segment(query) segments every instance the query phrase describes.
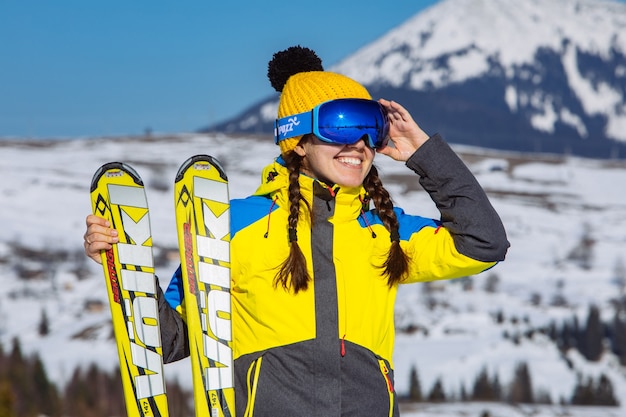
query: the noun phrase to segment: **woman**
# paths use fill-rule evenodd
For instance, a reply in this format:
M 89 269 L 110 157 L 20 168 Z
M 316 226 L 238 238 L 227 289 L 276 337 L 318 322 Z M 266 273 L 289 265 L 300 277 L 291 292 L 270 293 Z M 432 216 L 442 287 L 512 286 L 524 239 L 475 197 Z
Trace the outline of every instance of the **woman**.
M 268 72 L 271 84 L 281 93 L 275 136 L 282 154 L 263 171 L 261 187 L 251 196 L 231 203 L 231 263 L 237 416 L 398 416 L 398 407 L 393 385 L 394 301 L 399 284 L 455 278 L 480 273 L 504 259 L 509 244 L 501 221 L 474 177 L 439 135 L 427 136 L 400 104 L 382 99 L 374 101 L 362 85 L 342 75 L 324 71 L 318 57 L 308 48 L 292 47 L 273 55 Z M 390 157 L 412 168 L 442 214 L 438 221 L 408 214 L 394 206 L 372 163 L 376 152 Z M 179 314 L 183 305 L 180 270 L 174 276 L 164 297 L 159 293 L 163 347 L 166 360 L 175 360 L 187 355 L 184 324 Z M 117 242 L 116 232 L 102 219 L 88 215 L 85 249 L 87 255 L 99 262 L 101 252 Z

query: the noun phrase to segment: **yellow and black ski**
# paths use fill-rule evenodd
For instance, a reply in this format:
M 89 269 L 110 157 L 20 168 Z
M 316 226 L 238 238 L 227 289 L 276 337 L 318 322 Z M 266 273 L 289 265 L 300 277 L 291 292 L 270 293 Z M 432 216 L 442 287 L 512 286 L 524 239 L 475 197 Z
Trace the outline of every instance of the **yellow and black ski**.
M 230 205 L 227 176 L 218 162 L 212 156 L 198 155 L 188 159 L 179 169 L 175 182 L 175 208 L 184 292 L 184 307 L 188 326 L 196 417 L 235 417 L 235 404 L 232 339 L 230 282 Z
M 90 190 L 93 214 L 106 218 L 119 233 L 120 241 L 109 250 L 102 252 L 102 262 L 108 293 L 119 358 L 127 415 L 131 417 L 165 417 L 169 415 L 163 371 L 162 348 L 159 324 L 158 305 L 152 250 L 152 240 L 147 200 L 141 178 L 130 166 L 117 162 L 111 162 L 100 167 L 93 176 Z

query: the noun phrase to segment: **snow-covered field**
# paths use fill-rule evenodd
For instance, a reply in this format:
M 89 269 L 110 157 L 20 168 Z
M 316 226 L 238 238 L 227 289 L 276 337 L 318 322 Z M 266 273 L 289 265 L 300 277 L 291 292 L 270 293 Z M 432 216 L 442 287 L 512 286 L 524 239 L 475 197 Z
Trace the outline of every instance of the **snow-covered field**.
M 413 332 L 398 332 L 395 357 L 396 387 L 400 394 L 408 392 L 410 368 L 416 367 L 424 394 L 440 379 L 447 395 L 458 398 L 462 387 L 469 393 L 478 374 L 484 368 L 505 386 L 511 383 L 517 364 L 527 362 L 535 391 L 548 394 L 554 404 L 570 398 L 579 374 L 596 378 L 602 373 L 609 377 L 622 407 L 601 408 L 546 406 L 511 407 L 501 404 L 477 403 L 423 404 L 416 410 L 406 409 L 403 416 L 481 416 L 487 410 L 490 416 L 626 416 L 626 369 L 608 352 L 598 362 L 590 362 L 573 349 L 564 357 L 548 337 L 537 332 L 526 338 L 527 332 L 576 317 L 584 324 L 591 304 L 599 306 L 603 320 L 612 321 L 615 312 L 610 301 L 623 295 L 618 279 L 626 263 L 626 162 L 504 154 L 469 148 L 455 147 L 486 189 L 505 224 L 511 245 L 507 260 L 481 276 L 432 285 L 411 285 L 400 289 L 397 307 L 397 328 L 414 328 Z M 0 140 L 0 280 L 0 343 L 7 347 L 13 337 L 19 337 L 24 351 L 40 353 L 50 377 L 61 384 L 69 379 L 75 366 L 95 362 L 105 369 L 117 365 L 117 353 L 110 337 L 109 314 L 100 266 L 82 256 L 83 219 L 90 212 L 89 185 L 96 168 L 109 161 L 129 162 L 143 177 L 149 199 L 155 253 L 176 248 L 172 187 L 175 172 L 184 159 L 203 152 L 219 158 L 228 173 L 232 198 L 243 197 L 256 189 L 263 166 L 279 153 L 271 138 L 231 137 L 221 135 L 184 135 L 163 137 L 34 141 Z M 412 213 L 438 217 L 436 209 L 411 172 L 402 164 L 378 155 L 376 164 L 397 205 Z M 166 376 L 189 384 L 189 362 L 183 361 L 165 366 Z M 568 258 L 585 236 L 594 242 L 585 266 Z M 177 264 L 176 257 L 156 269 L 164 287 Z M 37 329 L 44 311 L 50 321 L 51 334 L 41 338 Z M 505 320 L 495 321 L 498 312 Z

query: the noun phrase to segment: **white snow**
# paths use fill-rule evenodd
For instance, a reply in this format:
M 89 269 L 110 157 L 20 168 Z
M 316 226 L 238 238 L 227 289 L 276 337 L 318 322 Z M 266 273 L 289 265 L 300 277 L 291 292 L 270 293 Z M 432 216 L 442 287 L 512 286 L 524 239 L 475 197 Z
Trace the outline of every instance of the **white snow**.
M 550 99 L 546 99 L 542 104 L 543 110 L 543 114 L 537 114 L 531 117 L 531 125 L 538 130 L 544 131 L 550 133 L 554 133 L 554 124 L 558 119 L 556 112 Z
M 385 84 L 397 87 L 405 82 L 414 90 L 426 90 L 465 81 L 488 73 L 490 59 L 501 64 L 508 80 L 524 72 L 523 65 L 534 65 L 536 53 L 541 49 L 549 49 L 561 56 L 561 62 L 566 72 L 568 85 L 581 102 L 587 116 L 601 115 L 607 118 L 606 136 L 626 142 L 626 100 L 623 89 L 590 79 L 578 68 L 578 54 L 584 52 L 596 55 L 605 60 L 611 59 L 614 51 L 626 52 L 626 5 L 609 0 L 529 0 L 521 1 L 499 0 L 442 0 L 341 61 L 331 69 L 344 74 L 368 85 Z M 533 126 L 542 131 L 553 132 L 557 121 L 572 125 L 580 132 L 585 130 L 579 114 L 574 122 L 572 111 L 560 114 L 554 110 L 552 97 L 538 96 L 534 105 L 540 113 L 532 119 Z M 503 98 L 511 110 L 518 109 L 517 93 L 512 87 L 508 87 Z M 615 76 L 624 78 L 624 70 L 617 67 Z M 440 59 L 447 57 L 447 66 L 441 67 Z M 537 73 L 532 81 L 539 82 Z
M 584 324 L 590 303 L 600 307 L 604 318 L 609 321 L 614 313 L 609 300 L 621 294 L 614 278 L 617 267 L 626 258 L 626 162 L 507 154 L 465 147 L 455 147 L 478 177 L 505 223 L 511 247 L 506 261 L 473 279 L 473 290 L 467 291 L 460 280 L 439 283 L 428 293 L 424 284 L 403 286 L 398 294 L 397 323 L 400 329 L 411 323 L 429 332 L 398 333 L 394 360 L 397 392 L 407 392 L 411 367 L 416 365 L 424 394 L 440 378 L 449 395 L 459 395 L 462 384 L 469 393 L 477 373 L 484 368 L 506 387 L 519 363 L 527 362 L 535 390 L 548 392 L 554 403 L 570 397 L 579 371 L 593 377 L 603 372 L 610 378 L 622 408 L 600 408 L 545 406 L 508 406 L 501 404 L 421 404 L 414 410 L 408 406 L 403 416 L 476 416 L 488 409 L 492 416 L 626 416 L 626 368 L 618 366 L 615 356 L 607 352 L 599 362 L 586 362 L 575 350 L 567 353 L 575 368 L 570 370 L 553 343 L 537 332 L 532 338 L 521 337 L 518 344 L 502 336 L 506 332 L 511 336 L 576 317 Z M 50 142 L 0 141 L 0 225 L 3 231 L 0 241 L 0 342 L 6 347 L 14 336 L 20 337 L 25 353 L 39 352 L 52 379 L 61 383 L 69 379 L 75 366 L 93 363 L 112 369 L 117 363 L 117 354 L 110 336 L 109 313 L 100 266 L 81 255 L 85 216 L 90 212 L 89 185 L 93 173 L 103 163 L 117 160 L 129 163 L 143 176 L 151 209 L 153 240 L 158 247 L 176 249 L 171 183 L 179 164 L 194 154 L 207 153 L 217 157 L 225 166 L 231 185 L 231 198 L 245 197 L 256 189 L 263 166 L 279 153 L 271 138 L 230 137 L 223 135 L 184 135 L 164 137 L 116 139 L 89 139 Z M 405 166 L 380 155 L 376 159 L 380 173 L 396 204 L 411 213 L 436 217 L 438 212 L 413 175 Z M 51 265 L 45 278 L 27 283 L 17 278 L 16 266 L 20 261 L 11 250 L 15 242 L 33 250 L 68 251 L 70 261 L 42 262 L 36 258 L 24 266 Z M 586 230 L 596 240 L 591 268 L 583 269 L 567 258 Z M 189 363 L 185 360 L 165 366 L 166 376 L 189 385 Z M 36 331 L 43 309 L 49 317 L 52 333 L 43 339 Z M 175 255 L 170 264 L 156 269 L 164 287 L 177 264 Z M 71 270 L 82 262 L 89 274 L 81 281 Z M 492 273 L 499 280 L 495 292 L 486 291 L 485 284 Z M 85 309 L 86 301 L 101 301 L 105 308 L 99 312 Z M 551 299 L 560 294 L 568 301 L 568 306 L 551 306 Z M 497 324 L 493 316 L 502 310 L 505 322 Z
M 577 61 L 577 52 L 573 46 L 570 46 L 565 49 L 563 60 L 565 71 L 568 76 L 568 82 L 574 91 L 578 92 L 580 98 L 585 98 L 583 105 L 588 113 L 592 114 L 600 112 L 607 109 L 607 107 L 612 107 L 621 97 L 619 93 L 613 91 L 605 84 L 601 84 L 595 87 L 579 73 Z
M 516 111 L 518 107 L 518 96 L 517 91 L 514 87 L 510 85 L 506 87 L 505 92 L 505 101 L 511 111 Z
M 610 57 L 612 47 L 626 52 L 626 36 L 622 33 L 615 34 L 614 29 L 626 26 L 626 6 L 615 2 L 602 0 L 552 0 L 548 2 L 540 0 L 513 2 L 506 0 L 444 0 L 411 18 L 376 41 L 366 46 L 337 65 L 336 69 L 365 83 L 373 83 L 377 77 L 384 78 L 387 73 L 370 71 L 376 67 L 375 59 L 384 52 L 393 50 L 401 45 L 411 48 L 410 57 L 415 61 L 434 59 L 444 54 L 474 48 L 485 56 L 496 56 L 505 67 L 531 62 L 537 49 L 543 47 L 562 51 L 562 38 L 568 39 L 584 51 L 597 53 L 606 58 Z M 462 76 L 465 72 L 464 65 L 460 62 L 453 68 Z M 359 73 L 359 68 L 370 68 L 369 78 L 364 78 L 365 73 Z M 431 36 L 425 41 L 422 37 L 423 33 Z M 470 65 L 469 75 L 474 71 Z
M 562 108 L 560 114 L 560 120 L 564 123 L 571 126 L 576 129 L 579 135 L 584 138 L 588 137 L 588 132 L 585 126 L 580 117 L 568 109 L 566 108 Z

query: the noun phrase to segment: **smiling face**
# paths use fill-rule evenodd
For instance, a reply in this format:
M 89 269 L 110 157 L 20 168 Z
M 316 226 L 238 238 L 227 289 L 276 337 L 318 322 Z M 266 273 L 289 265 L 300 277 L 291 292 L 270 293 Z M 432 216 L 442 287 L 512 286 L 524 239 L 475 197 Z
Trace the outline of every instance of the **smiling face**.
M 313 135 L 307 135 L 299 142 L 294 151 L 304 158 L 302 172 L 309 176 L 328 183 L 348 187 L 355 187 L 362 184 L 373 163 L 375 152 L 362 140 L 350 145 L 339 145 L 323 142 Z

